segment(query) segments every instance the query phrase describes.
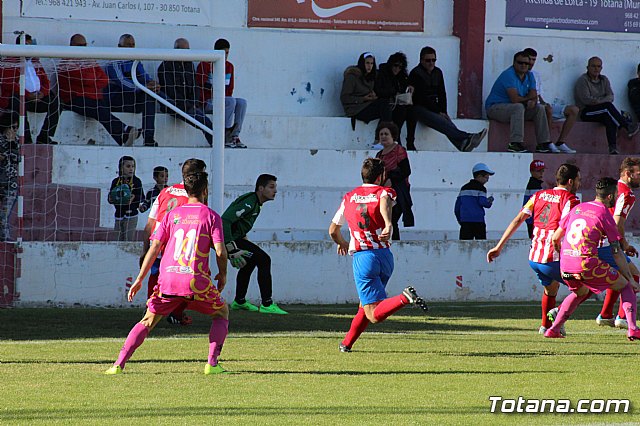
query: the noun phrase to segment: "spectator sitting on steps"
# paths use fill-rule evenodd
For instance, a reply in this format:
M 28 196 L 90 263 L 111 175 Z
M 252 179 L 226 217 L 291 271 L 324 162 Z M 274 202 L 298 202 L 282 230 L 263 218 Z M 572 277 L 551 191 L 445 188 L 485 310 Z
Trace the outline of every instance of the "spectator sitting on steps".
M 523 145 L 524 139 L 524 120 L 534 120 L 537 144 L 535 152 L 544 153 L 549 153 L 550 136 L 545 107 L 538 103 L 537 87 L 535 78 L 529 70 L 530 63 L 529 56 L 522 51 L 515 54 L 513 60 L 513 65 L 502 72 L 495 82 L 485 102 L 486 113 L 488 118 L 497 121 L 510 124 L 509 144 L 507 150 L 511 152 L 521 153 L 528 152 Z
M 601 74 L 602 68 L 602 60 L 598 57 L 593 56 L 589 59 L 587 67 L 587 72 L 580 76 L 576 82 L 574 95 L 576 104 L 580 109 L 580 119 L 584 121 L 603 123 L 606 129 L 607 142 L 609 149 L 609 154 L 618 154 L 617 145 L 617 130 L 623 128 L 627 131 L 627 135 L 630 139 L 639 131 L 638 126 L 624 117 L 613 104 L 614 96 L 609 79 L 604 75 Z

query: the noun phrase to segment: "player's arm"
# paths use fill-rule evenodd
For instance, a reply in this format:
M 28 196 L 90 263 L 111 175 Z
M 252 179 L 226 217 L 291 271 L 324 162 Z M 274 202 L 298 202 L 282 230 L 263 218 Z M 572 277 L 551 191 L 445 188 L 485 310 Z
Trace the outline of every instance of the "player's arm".
M 162 248 L 162 242 L 158 240 L 154 240 L 144 259 L 140 268 L 140 271 L 134 283 L 130 289 L 128 295 L 128 300 L 131 302 L 136 293 L 141 289 L 142 283 Z
M 506 243 L 520 226 L 520 225 L 531 216 L 522 210 L 518 214 L 511 222 L 504 232 L 502 236 L 496 246 L 491 249 L 487 252 L 487 262 L 491 263 L 494 260 L 499 256 Z
M 554 233 L 552 237 L 552 241 L 553 245 L 556 250 L 556 251 L 560 252 L 561 248 L 562 240 L 565 234 L 565 229 L 561 227 L 559 227 Z
M 622 275 L 631 285 L 631 286 L 637 290 L 639 287 L 635 281 L 630 271 L 629 265 L 624 255 L 624 253 L 620 244 L 620 241 L 614 241 L 610 244 L 613 257 L 618 267 L 619 271 Z
M 220 292 L 225 288 L 226 283 L 227 269 L 227 253 L 226 248 L 223 242 L 218 242 L 214 243 L 214 247 L 216 255 L 216 261 L 218 268 L 218 274 L 216 274 L 214 278 L 217 282 L 217 287 Z
M 337 251 L 339 255 L 344 255 L 348 254 L 348 249 L 349 245 L 342 235 L 341 230 L 341 225 L 335 224 L 337 223 L 331 222 L 329 229 L 329 234 L 332 239 L 338 246 Z
M 382 216 L 385 223 L 385 226 L 379 236 L 380 241 L 387 241 L 391 239 L 393 230 L 392 221 L 392 211 L 393 203 L 390 195 L 385 195 L 380 200 L 380 211 Z
M 625 237 L 625 229 L 626 217 L 619 215 L 614 215 L 614 220 L 616 224 L 617 229 L 621 237 L 620 243 L 622 250 L 628 255 L 638 257 L 638 252 L 635 247 L 629 244 Z

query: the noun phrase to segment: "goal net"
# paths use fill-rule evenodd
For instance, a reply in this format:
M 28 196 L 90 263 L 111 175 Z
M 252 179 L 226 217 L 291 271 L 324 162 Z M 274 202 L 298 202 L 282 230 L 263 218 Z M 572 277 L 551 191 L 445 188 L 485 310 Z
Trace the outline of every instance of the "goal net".
M 152 202 L 161 188 L 181 181 L 181 164 L 188 158 L 202 158 L 216 174 L 211 174 L 209 205 L 219 211 L 223 205 L 224 95 L 224 52 L 211 50 L 112 48 L 73 46 L 68 47 L 28 45 L 28 41 L 19 45 L 0 45 L 0 209 L 0 295 L 0 306 L 9 305 L 19 295 L 14 283 L 22 276 L 21 246 L 32 242 L 69 243 L 81 256 L 83 243 L 107 242 L 117 246 L 140 242 Z M 59 262 L 69 262 L 58 246 Z M 104 262 L 104 269 L 108 270 L 110 259 L 91 259 Z

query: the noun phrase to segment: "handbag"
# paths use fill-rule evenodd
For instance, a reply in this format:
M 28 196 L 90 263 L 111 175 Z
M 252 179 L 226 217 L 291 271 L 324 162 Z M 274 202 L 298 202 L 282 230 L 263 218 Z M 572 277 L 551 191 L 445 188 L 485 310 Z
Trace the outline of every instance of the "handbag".
M 401 106 L 412 105 L 413 105 L 412 97 L 412 93 L 408 92 L 404 93 L 402 93 L 396 94 L 393 104 L 393 108 L 394 108 L 399 105 Z

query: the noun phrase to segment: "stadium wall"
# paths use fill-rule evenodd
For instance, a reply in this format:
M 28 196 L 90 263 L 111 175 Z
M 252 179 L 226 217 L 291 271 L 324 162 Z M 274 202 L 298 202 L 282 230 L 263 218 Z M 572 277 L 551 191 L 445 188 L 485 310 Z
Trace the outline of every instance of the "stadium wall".
M 429 301 L 514 301 L 539 300 L 542 291 L 527 263 L 529 243 L 525 240 L 516 240 L 510 243 L 495 264 L 487 264 L 485 259 L 486 251 L 493 245 L 493 241 L 460 242 L 462 241 L 440 241 L 400 242 L 394 245 L 395 271 L 388 286 L 388 294 L 397 294 L 410 282 Z M 20 286 L 17 306 L 60 306 L 83 305 L 108 306 L 130 306 L 125 297 L 132 280 L 137 274 L 140 243 L 46 243 L 28 242 L 24 244 L 23 281 L 28 284 Z M 336 255 L 334 243 L 323 241 L 263 242 L 258 244 L 272 257 L 274 292 L 274 299 L 279 303 L 357 303 L 350 258 Z M 230 267 L 227 286 L 222 295 L 232 301 L 235 290 L 235 269 Z M 247 298 L 259 303 L 259 293 L 254 273 Z M 145 303 L 145 289 L 136 299 L 134 305 L 141 306 Z M 567 294 L 563 288 L 561 294 Z

